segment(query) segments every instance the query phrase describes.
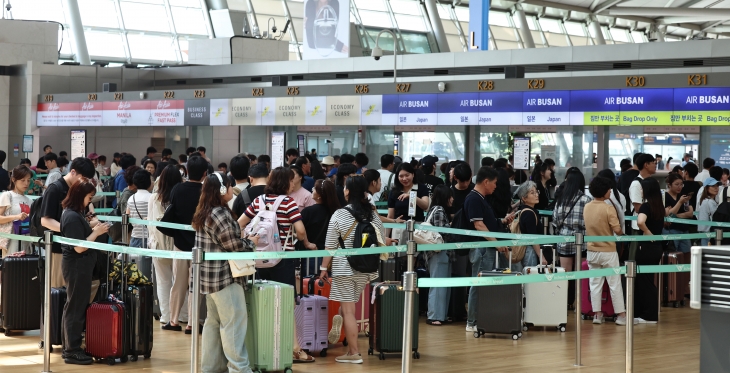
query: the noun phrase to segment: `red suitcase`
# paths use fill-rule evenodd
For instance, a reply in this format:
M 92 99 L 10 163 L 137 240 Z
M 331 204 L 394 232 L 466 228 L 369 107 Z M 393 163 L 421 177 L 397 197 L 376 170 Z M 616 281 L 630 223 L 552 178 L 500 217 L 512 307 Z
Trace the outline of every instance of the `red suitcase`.
M 110 365 L 114 364 L 116 359 L 126 362 L 128 358 L 129 343 L 126 339 L 125 326 L 126 309 L 122 302 L 108 301 L 92 303 L 87 309 L 86 318 L 86 353 L 98 360 L 104 360 Z
M 584 320 L 593 318 L 594 314 L 591 301 L 589 279 L 580 279 L 581 293 L 581 312 Z M 615 317 L 615 313 L 613 308 L 609 285 L 607 281 L 604 281 L 601 298 L 602 302 L 601 308 L 605 319 L 606 318 Z M 585 271 L 589 270 L 588 264 L 586 260 L 584 260 L 581 265 L 581 270 Z

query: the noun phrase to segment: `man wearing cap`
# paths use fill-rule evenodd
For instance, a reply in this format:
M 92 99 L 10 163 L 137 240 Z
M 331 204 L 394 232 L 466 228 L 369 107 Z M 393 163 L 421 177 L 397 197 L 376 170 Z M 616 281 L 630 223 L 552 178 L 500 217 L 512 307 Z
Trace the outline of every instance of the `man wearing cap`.
M 443 180 L 435 175 L 435 166 L 438 161 L 438 157 L 429 155 L 428 155 L 420 160 L 421 165 L 421 169 L 425 175 L 424 181 L 427 189 L 428 189 L 429 195 L 432 194 L 434 188 L 437 185 L 445 184 Z
M 321 164 L 323 166 L 325 173 L 327 177 L 331 177 L 330 175 L 335 167 L 335 161 L 334 157 L 330 156 L 325 156 L 322 161 Z M 336 175 L 336 170 L 334 172 Z

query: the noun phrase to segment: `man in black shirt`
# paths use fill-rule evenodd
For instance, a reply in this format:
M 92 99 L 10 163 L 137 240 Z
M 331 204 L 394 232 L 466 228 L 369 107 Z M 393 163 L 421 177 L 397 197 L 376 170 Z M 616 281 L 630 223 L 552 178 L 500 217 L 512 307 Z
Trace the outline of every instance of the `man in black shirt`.
M 452 186 L 453 200 L 451 208 L 451 214 L 454 214 L 461 210 L 468 195 L 474 188 L 475 184 L 471 182 L 472 175 L 472 171 L 468 163 L 461 163 L 451 170 L 451 179 L 456 181 L 456 184 Z
M 148 146 L 146 153 L 147 153 L 145 157 L 142 158 L 141 163 L 141 167 L 144 167 L 146 161 L 154 158 L 154 157 L 157 152 L 157 151 L 154 147 L 150 146 L 149 148 Z
M 266 163 L 258 163 L 252 166 L 251 166 L 248 172 L 248 176 L 250 181 L 250 187 L 242 191 L 236 198 L 233 204 L 232 211 L 239 217 L 243 216 L 245 211 L 252 201 L 256 199 L 258 196 L 263 195 L 269 173 Z
M 61 202 L 65 199 L 67 193 L 71 186 L 83 178 L 93 178 L 95 174 L 93 163 L 87 158 L 78 157 L 72 161 L 69 173 L 65 176 L 49 185 L 44 194 L 41 207 L 41 224 L 45 228 L 53 231 L 55 235 L 60 235 L 61 230 L 60 225 L 62 210 Z M 62 252 L 61 244 L 53 242 L 52 251 L 51 287 L 60 287 L 65 286 L 61 270 Z
M 506 170 L 507 160 L 502 157 L 494 162 L 494 168 L 497 172 L 498 177 L 497 180 L 496 188 L 492 194 L 486 197 L 486 199 L 494 210 L 495 216 L 505 216 L 511 208 L 512 195 L 511 190 L 511 186 L 509 180 L 509 175 Z
M 697 196 L 700 195 L 699 190 L 701 187 L 699 182 L 695 180 L 699 172 L 699 169 L 697 165 L 689 161 L 684 167 L 684 185 L 680 195 L 694 195 L 689 201 L 693 209 L 693 211 L 697 211 L 697 204 L 696 206 L 698 200 Z
M 170 160 L 172 155 L 172 150 L 168 148 L 164 148 L 161 153 L 161 159 L 158 163 L 156 168 L 155 177 L 159 177 L 162 171 L 166 167 L 170 164 Z
M 170 196 L 170 207 L 168 212 L 174 216 L 174 223 L 190 225 L 198 204 L 202 189 L 202 183 L 207 174 L 208 168 L 208 162 L 200 156 L 193 156 L 188 159 L 187 166 L 189 181 L 178 184 L 172 189 Z M 189 280 L 190 260 L 183 260 L 173 259 L 173 284 L 170 297 L 170 322 L 161 328 L 167 330 L 180 331 L 181 327 L 177 323 L 179 314 L 188 292 Z M 158 227 L 160 232 L 173 238 L 176 250 L 190 252 L 195 244 L 195 232 Z M 188 306 L 188 315 L 192 315 L 191 307 L 196 307 L 200 305 L 194 305 L 190 296 Z M 191 319 L 185 333 L 191 334 L 192 326 L 197 324 Z
M 36 166 L 36 173 L 47 173 L 48 171 L 46 168 L 44 156 L 49 153 L 52 152 L 52 147 L 49 145 L 45 145 L 43 149 L 44 151 L 44 155 L 40 157 L 38 162 Z
M 443 180 L 435 175 L 435 166 L 438 161 L 438 157 L 428 155 L 421 159 L 421 169 L 425 175 L 424 180 L 425 185 L 428 191 L 429 195 L 431 195 L 435 186 L 438 185 L 444 184 Z

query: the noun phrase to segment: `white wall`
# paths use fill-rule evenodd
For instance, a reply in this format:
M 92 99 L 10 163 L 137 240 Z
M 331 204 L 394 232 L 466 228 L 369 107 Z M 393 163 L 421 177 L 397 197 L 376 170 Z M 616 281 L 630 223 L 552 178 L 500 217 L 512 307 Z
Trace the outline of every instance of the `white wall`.
M 58 43 L 59 25 L 55 23 L 14 20 L 8 20 L 0 19 L 0 65 L 6 65 L 24 64 L 29 61 L 58 63 Z
M 189 41 L 188 64 L 211 65 L 220 65 L 231 64 L 231 53 L 230 42 L 233 46 L 233 64 L 257 62 L 284 61 L 289 61 L 288 42 L 284 41 L 270 40 L 247 38 L 235 38 L 231 40 L 228 38 L 218 38 L 214 39 L 195 39 Z

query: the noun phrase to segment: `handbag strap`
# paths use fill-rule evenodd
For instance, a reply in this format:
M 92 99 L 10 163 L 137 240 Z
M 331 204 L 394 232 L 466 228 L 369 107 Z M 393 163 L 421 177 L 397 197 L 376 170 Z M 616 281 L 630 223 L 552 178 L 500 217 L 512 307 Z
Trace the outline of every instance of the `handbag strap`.
M 136 194 L 132 197 L 134 204 L 135 210 L 137 213 L 139 219 L 141 220 L 143 219 L 138 209 L 136 201 Z M 143 225 L 144 231 L 144 243 L 146 247 L 146 242 L 148 239 L 149 233 L 148 235 L 148 230 L 147 225 Z
M 358 222 L 359 221 L 355 220 L 352 225 L 346 233 L 344 237 L 347 238 L 351 233 L 356 226 Z M 343 238 L 340 236 L 338 239 L 342 249 L 345 249 L 345 246 Z

